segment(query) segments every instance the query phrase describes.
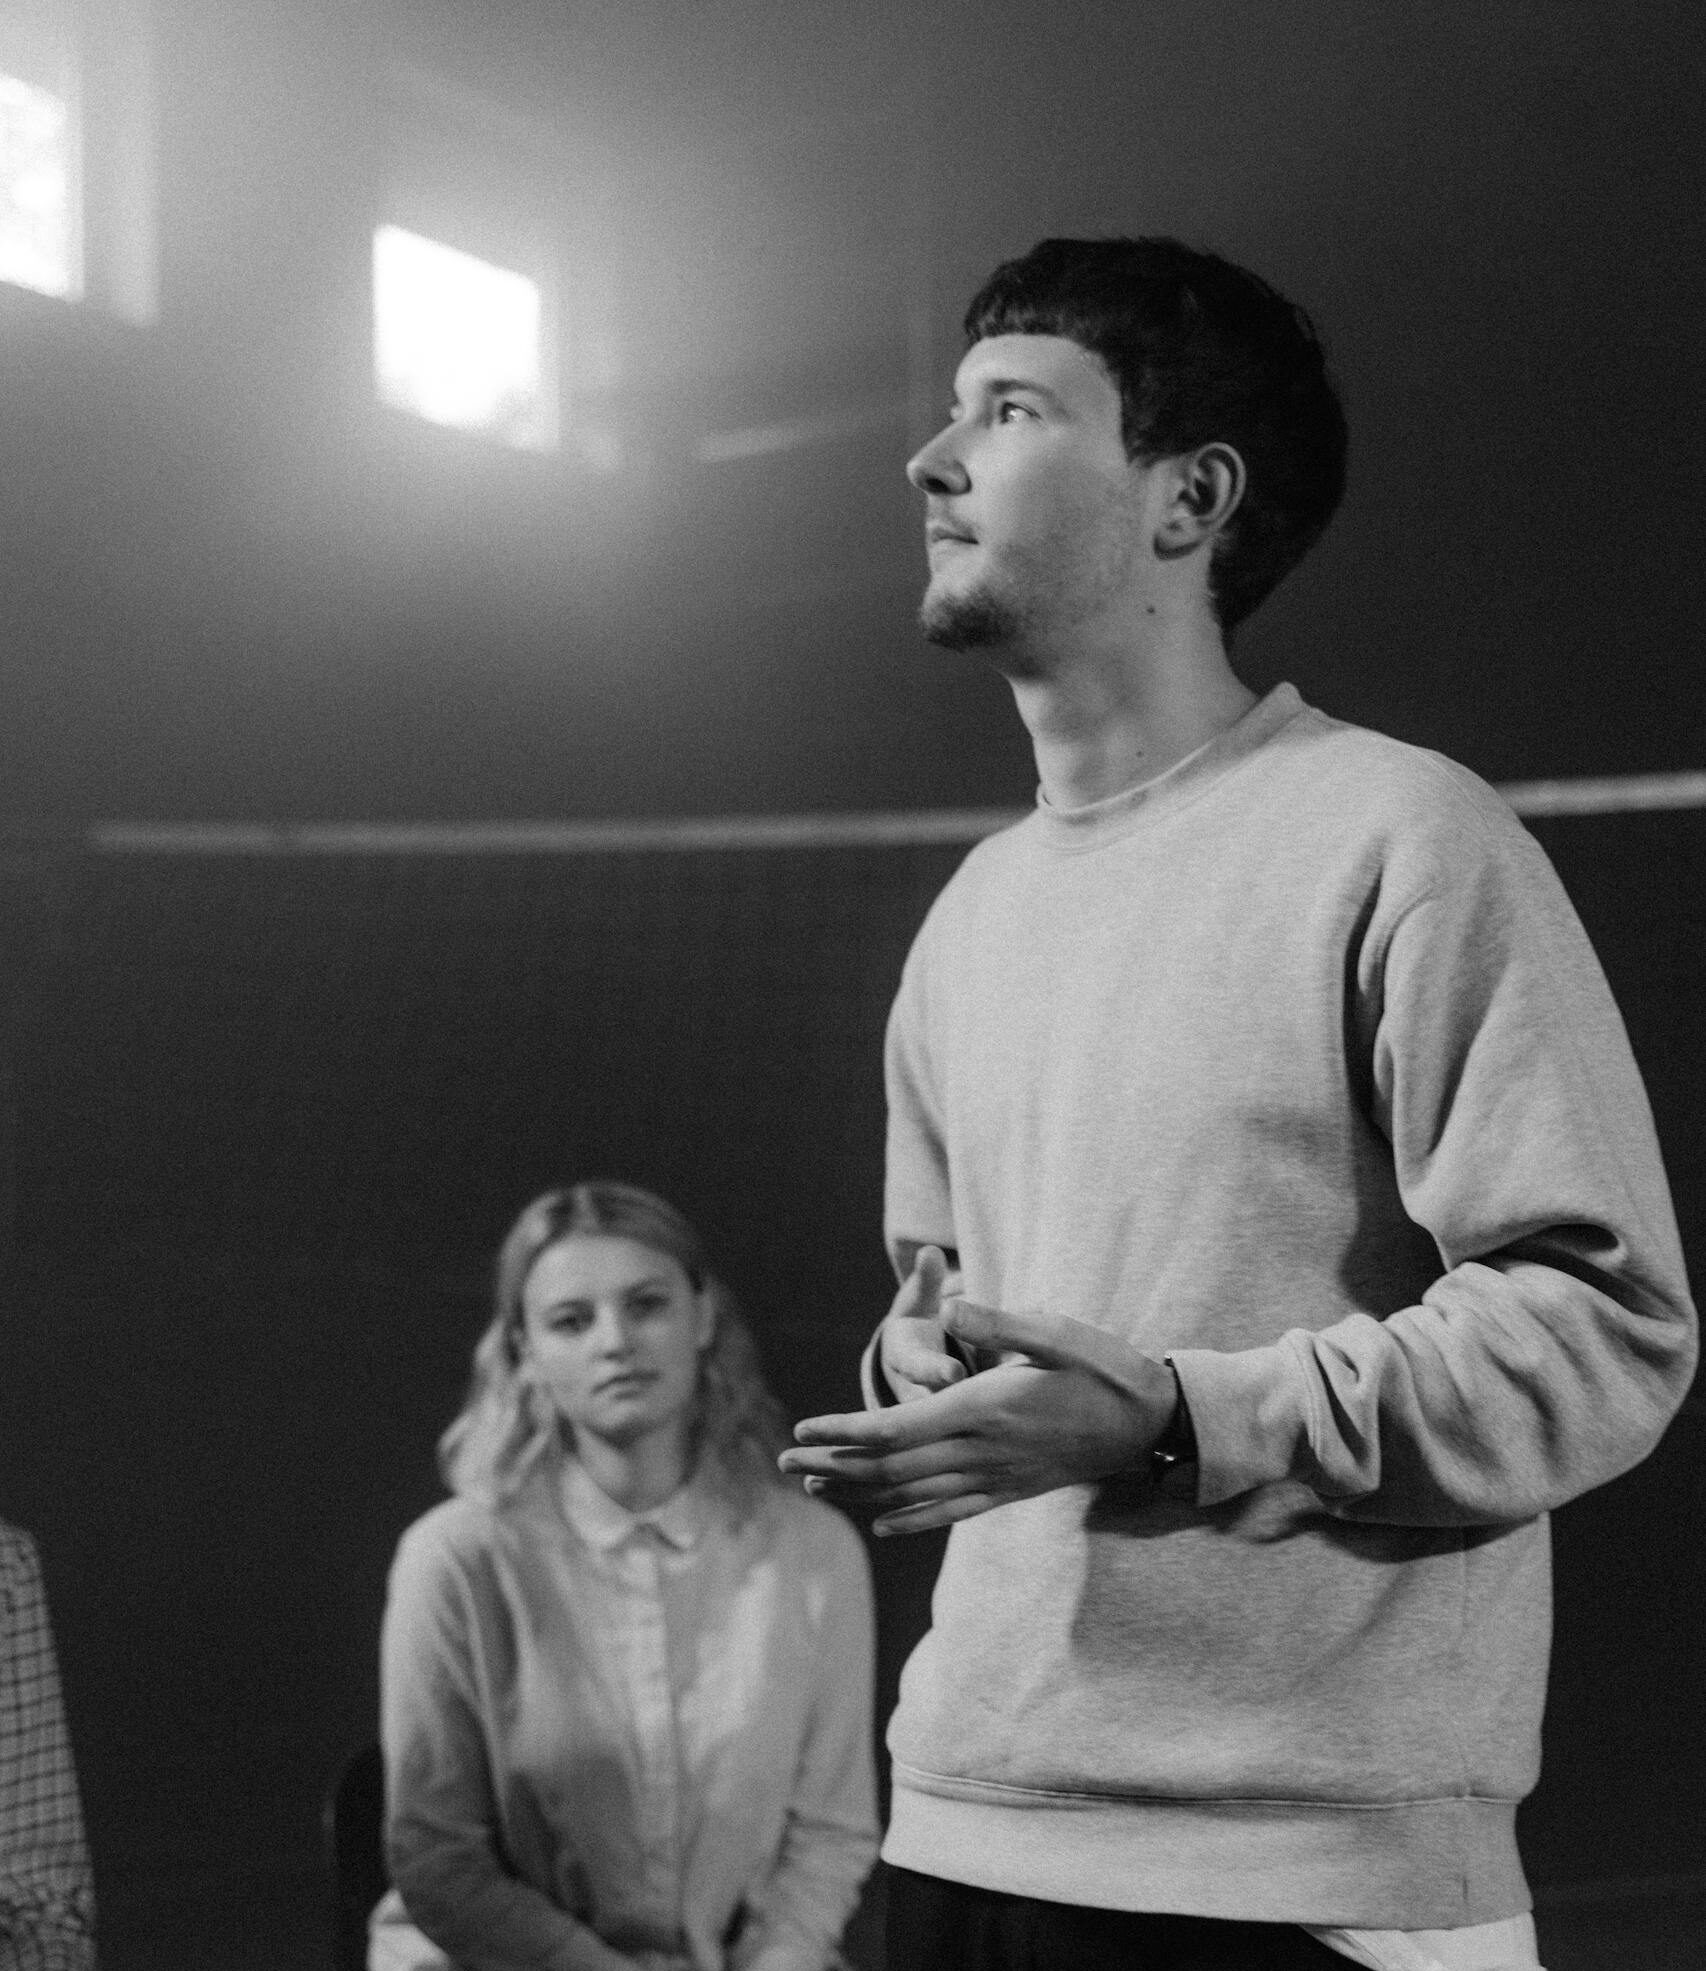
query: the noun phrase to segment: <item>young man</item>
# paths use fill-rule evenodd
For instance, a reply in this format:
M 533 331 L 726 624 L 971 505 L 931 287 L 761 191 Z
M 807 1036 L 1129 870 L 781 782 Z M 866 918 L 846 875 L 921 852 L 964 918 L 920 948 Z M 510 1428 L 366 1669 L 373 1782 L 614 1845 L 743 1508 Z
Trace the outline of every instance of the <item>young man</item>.
M 998 664 L 1033 738 L 1041 786 L 1036 813 L 973 851 L 930 912 L 908 960 L 889 1028 L 886 1233 L 903 1284 L 868 1363 L 867 1412 L 808 1421 L 784 1463 L 891 1534 L 954 1523 L 928 1633 L 907 1666 L 894 1722 L 890 1961 L 895 1971 L 1372 1965 L 1469 1971 L 1538 1962 L 1512 1823 L 1535 1778 L 1549 1636 L 1548 1511 L 1645 1456 L 1689 1382 L 1694 1317 L 1646 1100 L 1603 977 L 1548 862 L 1490 788 L 1442 758 L 1321 716 L 1283 684 L 1258 702 L 1229 667 L 1225 638 L 1320 535 L 1342 491 L 1345 426 L 1309 320 L 1249 273 L 1166 240 L 1050 241 L 998 271 L 971 305 L 951 422 L 909 466 L 926 503 L 925 635 Z

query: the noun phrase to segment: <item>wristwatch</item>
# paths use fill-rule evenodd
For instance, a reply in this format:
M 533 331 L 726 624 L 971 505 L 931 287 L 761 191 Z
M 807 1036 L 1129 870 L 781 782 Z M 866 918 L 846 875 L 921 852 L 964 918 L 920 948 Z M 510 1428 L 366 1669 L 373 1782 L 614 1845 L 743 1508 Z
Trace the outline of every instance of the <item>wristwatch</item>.
M 1165 1358 L 1175 1384 L 1176 1404 L 1168 1424 L 1150 1452 L 1150 1475 L 1152 1483 L 1172 1497 L 1190 1497 L 1195 1493 L 1198 1452 L 1193 1422 L 1177 1370 L 1170 1358 Z

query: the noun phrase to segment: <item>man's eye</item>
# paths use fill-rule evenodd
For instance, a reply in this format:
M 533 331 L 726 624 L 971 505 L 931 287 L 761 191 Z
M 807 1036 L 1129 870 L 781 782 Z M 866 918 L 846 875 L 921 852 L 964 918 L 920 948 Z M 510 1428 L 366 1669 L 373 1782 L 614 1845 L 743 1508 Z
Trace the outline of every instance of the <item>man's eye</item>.
M 996 416 L 997 422 L 1010 422 L 1019 419 L 1033 419 L 1036 413 L 1028 406 L 1013 400 L 1005 400 L 997 406 Z
M 653 1293 L 637 1296 L 630 1304 L 635 1311 L 646 1314 L 658 1313 L 665 1310 L 669 1303 L 666 1295 Z
M 586 1310 L 564 1310 L 552 1324 L 557 1331 L 572 1334 L 584 1332 L 590 1324 L 590 1315 Z

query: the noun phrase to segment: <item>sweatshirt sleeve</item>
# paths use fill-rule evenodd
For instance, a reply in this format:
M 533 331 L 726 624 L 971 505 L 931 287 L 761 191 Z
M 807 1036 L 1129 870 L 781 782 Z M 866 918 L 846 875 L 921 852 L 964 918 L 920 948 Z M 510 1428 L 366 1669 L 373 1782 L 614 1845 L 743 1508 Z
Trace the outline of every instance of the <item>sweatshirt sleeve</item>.
M 935 1067 L 930 1054 L 930 1025 L 927 1015 L 927 950 L 944 899 L 939 899 L 908 956 L 887 1026 L 885 1044 L 885 1088 L 887 1103 L 884 1216 L 885 1241 L 898 1278 L 906 1277 L 918 1248 L 928 1243 L 957 1251 L 947 1143 Z
M 1685 1393 L 1695 1361 L 1695 1325 L 1672 1208 L 1644 1090 L 1611 995 L 1583 930 L 1544 854 L 1512 817 L 1473 812 L 1448 853 L 1434 853 L 1420 883 L 1389 883 L 1358 955 L 1352 1019 L 1372 1120 L 1388 1140 L 1404 1211 L 1435 1240 L 1444 1271 L 1414 1305 L 1286 1333 L 1275 1344 L 1232 1353 L 1188 1348 L 1172 1354 L 1198 1434 L 1201 1503 L 1218 1503 L 1266 1481 L 1300 1479 L 1342 1516 L 1401 1525 L 1508 1523 L 1555 1507 L 1631 1467 L 1650 1451 Z
M 381 1645 L 381 1722 L 387 1786 L 386 1851 L 392 1878 L 413 1923 L 465 1971 L 607 1971 L 628 1961 L 607 1948 L 593 1931 L 505 1868 L 501 1854 L 473 1650 L 475 1585 L 429 1523 L 405 1534 L 391 1572 Z
M 952 1206 L 948 1152 L 926 1018 L 925 950 L 936 912 L 931 914 L 910 952 L 888 1022 L 885 1041 L 885 1088 L 887 1107 L 884 1222 L 885 1244 L 898 1281 L 905 1280 L 921 1247 L 935 1244 L 946 1253 L 950 1267 L 958 1266 L 958 1240 Z M 897 1400 L 884 1372 L 881 1357 L 882 1325 L 880 1321 L 860 1356 L 860 1387 L 867 1409 L 886 1407 Z
M 750 1918 L 729 1958 L 729 1971 L 820 1971 L 837 1962 L 836 1946 L 877 1854 L 873 1735 L 874 1620 L 868 1562 L 858 1536 L 843 1522 L 831 1525 L 828 1560 L 813 1570 L 814 1684 L 779 1856 L 761 1895 L 750 1900 Z

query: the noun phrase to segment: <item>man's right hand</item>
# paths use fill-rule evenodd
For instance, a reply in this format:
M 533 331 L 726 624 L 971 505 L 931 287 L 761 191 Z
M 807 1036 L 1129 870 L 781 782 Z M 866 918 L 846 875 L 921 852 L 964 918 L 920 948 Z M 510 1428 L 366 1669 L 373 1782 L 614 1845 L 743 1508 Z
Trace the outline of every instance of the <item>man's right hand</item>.
M 960 1296 L 963 1282 L 958 1271 L 950 1271 L 942 1248 L 925 1244 L 915 1255 L 912 1271 L 901 1286 L 882 1325 L 878 1353 L 883 1373 L 897 1401 L 904 1403 L 944 1389 L 964 1379 L 968 1372 L 965 1362 L 949 1342 L 941 1318 L 943 1302 Z

